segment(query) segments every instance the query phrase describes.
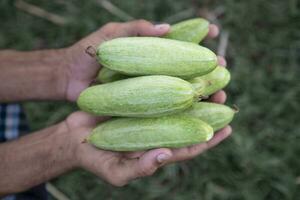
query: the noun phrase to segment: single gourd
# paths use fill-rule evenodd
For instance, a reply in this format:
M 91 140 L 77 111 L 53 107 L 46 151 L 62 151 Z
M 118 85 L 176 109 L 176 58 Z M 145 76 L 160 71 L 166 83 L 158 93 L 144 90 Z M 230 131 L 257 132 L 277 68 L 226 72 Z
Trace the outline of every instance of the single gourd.
M 195 43 L 199 43 L 204 39 L 207 34 L 209 30 L 209 22 L 206 20 L 202 18 L 194 18 L 196 19 L 191 19 L 182 21 L 178 23 L 172 25 L 170 30 L 169 33 L 164 36 L 164 38 L 189 42 Z M 98 82 L 105 83 L 112 82 L 118 80 L 124 79 L 129 77 L 116 71 L 111 70 L 105 67 L 102 67 L 98 74 L 96 79 Z
M 191 19 L 180 22 L 171 26 L 169 33 L 164 36 L 166 38 L 183 41 L 190 42 L 198 44 L 199 43 L 205 38 L 209 31 L 209 22 L 206 20 L 202 18 L 194 18 L 196 19 Z
M 103 66 L 120 73 L 134 76 L 145 75 L 166 75 L 187 78 L 192 78 L 206 74 L 213 70 L 217 65 L 217 57 L 211 50 L 193 43 L 154 37 L 130 37 L 126 38 L 119 38 L 104 42 L 97 49 L 97 57 L 99 61 Z
M 118 151 L 137 151 L 163 147 L 172 148 L 178 148 L 192 145 L 210 140 L 213 135 L 213 129 L 206 123 L 196 118 L 185 116 L 176 116 L 172 115 L 158 118 L 124 118 L 112 119 L 99 125 L 95 128 L 87 139 L 87 141 L 96 147 L 107 150 Z
M 229 83 L 230 79 L 230 73 L 225 67 L 219 66 L 218 66 L 211 72 L 205 75 L 194 78 L 189 80 L 190 83 L 195 84 L 199 83 L 197 84 L 205 85 L 205 88 L 202 94 L 204 96 L 208 96 L 224 88 Z
M 195 117 L 205 122 L 210 125 L 213 129 L 215 131 L 219 130 L 229 124 L 232 120 L 234 116 L 234 115 L 237 111 L 225 105 L 213 103 L 202 102 L 198 102 L 193 104 L 193 106 L 189 108 L 182 113 L 183 115 L 188 116 Z
M 119 116 L 132 117 L 155 117 L 167 115 L 185 110 L 189 107 L 196 101 L 197 101 L 203 89 L 199 84 L 195 86 L 186 81 L 179 78 L 161 75 L 155 75 L 151 76 L 144 76 L 126 79 L 114 82 L 93 86 L 86 89 L 80 95 L 77 102 L 81 110 L 97 115 Z
M 105 67 L 102 67 L 98 74 L 96 78 L 96 81 L 102 83 L 106 83 L 115 81 L 120 80 L 127 78 L 131 78 L 128 76 L 115 71 L 109 69 Z

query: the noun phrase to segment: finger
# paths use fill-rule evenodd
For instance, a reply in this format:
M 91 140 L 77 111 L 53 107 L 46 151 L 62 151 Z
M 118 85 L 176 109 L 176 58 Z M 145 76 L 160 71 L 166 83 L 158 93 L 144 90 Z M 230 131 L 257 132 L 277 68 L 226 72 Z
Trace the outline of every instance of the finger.
M 228 126 L 224 128 L 216 133 L 215 134 L 212 139 L 205 143 L 203 143 L 184 148 L 176 149 L 175 149 L 172 151 L 173 155 L 169 161 L 168 162 L 168 163 L 180 161 L 190 159 L 194 157 L 215 146 L 225 139 L 231 134 L 232 130 L 230 126 Z
M 73 126 L 73 127 L 92 126 L 92 127 L 96 125 L 109 119 L 109 117 L 96 117 L 92 115 L 82 111 L 79 111 L 72 114 L 67 118 L 67 122 Z
M 224 57 L 222 56 L 217 56 L 218 63 L 221 67 L 222 66 L 226 67 L 227 65 L 227 63 Z
M 162 24 L 154 25 L 148 21 L 144 20 L 137 20 L 135 21 L 129 22 L 124 24 L 124 26 L 125 34 L 128 36 L 161 36 L 167 33 L 170 29 L 170 25 L 168 24 Z
M 227 126 L 215 133 L 214 137 L 212 139 L 207 142 L 208 149 L 216 146 L 217 145 L 225 139 L 231 135 L 232 131 L 232 129 L 230 125 Z
M 126 176 L 127 181 L 141 177 L 148 176 L 152 175 L 158 168 L 164 164 L 170 159 L 172 155 L 172 151 L 170 149 L 164 148 L 159 148 L 161 149 L 156 149 L 145 152 L 139 159 L 133 159 L 127 160 L 126 169 L 123 166 L 123 174 L 126 174 L 127 178 Z
M 132 159 L 141 157 L 145 152 L 146 151 L 140 151 L 136 152 L 130 152 L 124 153 L 124 155 L 127 159 L 128 158 Z
M 214 38 L 218 36 L 219 34 L 219 30 L 218 26 L 214 24 L 210 24 L 209 27 L 208 37 L 210 38 Z
M 210 102 L 216 102 L 214 103 L 224 104 L 226 100 L 227 96 L 225 92 L 222 90 L 219 91 L 212 95 L 209 99 Z

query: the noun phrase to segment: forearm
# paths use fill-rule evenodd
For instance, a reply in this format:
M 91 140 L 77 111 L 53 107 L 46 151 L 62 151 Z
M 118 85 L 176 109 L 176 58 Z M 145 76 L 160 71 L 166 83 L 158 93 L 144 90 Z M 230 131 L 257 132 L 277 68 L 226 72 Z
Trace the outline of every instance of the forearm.
M 0 145 L 0 196 L 25 190 L 57 176 L 73 168 L 76 162 L 74 146 L 71 139 L 70 139 L 68 130 L 65 124 L 61 123 L 60 124 L 26 136 L 14 141 L 5 143 Z
M 65 69 L 68 62 L 65 58 L 65 49 L 60 49 L 58 50 L 46 50 L 27 52 L 22 52 L 10 50 L 6 50 L 0 51 L 0 78 L 1 82 L 0 87 L 0 102 L 7 102 L 29 100 L 60 100 L 64 99 L 66 86 L 67 84 L 64 77 L 66 74 Z

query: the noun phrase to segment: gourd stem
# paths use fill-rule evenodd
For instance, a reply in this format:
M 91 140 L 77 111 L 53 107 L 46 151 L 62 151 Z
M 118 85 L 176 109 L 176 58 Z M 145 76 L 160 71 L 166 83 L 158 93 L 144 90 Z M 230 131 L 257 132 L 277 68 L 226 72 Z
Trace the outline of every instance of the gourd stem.
M 87 143 L 88 142 L 86 138 L 85 137 L 81 143 L 84 144 L 82 143 Z
M 202 81 L 192 82 L 191 84 L 195 92 L 195 94 L 197 98 L 200 97 L 202 98 L 205 88 L 206 84 L 205 82 L 201 80 Z
M 240 109 L 239 110 L 238 106 L 235 104 L 232 105 L 232 110 L 236 113 L 238 113 Z
M 94 57 L 96 56 L 96 49 L 92 46 L 88 46 L 85 51 L 85 54 L 86 52 L 89 56 Z

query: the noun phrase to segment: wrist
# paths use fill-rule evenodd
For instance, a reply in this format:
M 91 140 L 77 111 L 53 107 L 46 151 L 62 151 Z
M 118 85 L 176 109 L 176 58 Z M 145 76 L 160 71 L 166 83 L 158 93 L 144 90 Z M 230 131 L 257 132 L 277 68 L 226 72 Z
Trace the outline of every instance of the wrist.
M 78 144 L 80 144 L 76 138 L 73 134 L 72 130 L 70 130 L 70 129 L 65 121 L 62 122 L 56 125 L 56 130 L 55 132 L 53 141 L 58 145 L 58 148 L 54 151 L 56 151 L 57 156 L 61 155 L 67 164 L 66 163 L 66 168 L 70 170 L 79 166 L 79 160 L 77 154 Z
M 57 84 L 56 85 L 57 93 L 60 99 L 63 100 L 69 100 L 68 97 L 68 90 L 70 79 L 70 71 L 72 63 L 72 60 L 70 51 L 70 47 L 66 47 L 58 50 L 58 57 L 59 55 L 61 62 L 59 66 L 58 64 L 56 71 L 53 73 L 55 73 L 56 81 Z
M 87 46 L 81 41 L 65 49 L 65 60 L 67 63 L 64 69 L 64 77 L 66 84 L 65 90 L 64 95 L 65 93 L 65 99 L 69 101 L 76 101 L 81 92 L 89 86 L 93 81 L 96 76 L 99 69 L 99 65 L 96 59 L 87 54 L 86 51 Z

